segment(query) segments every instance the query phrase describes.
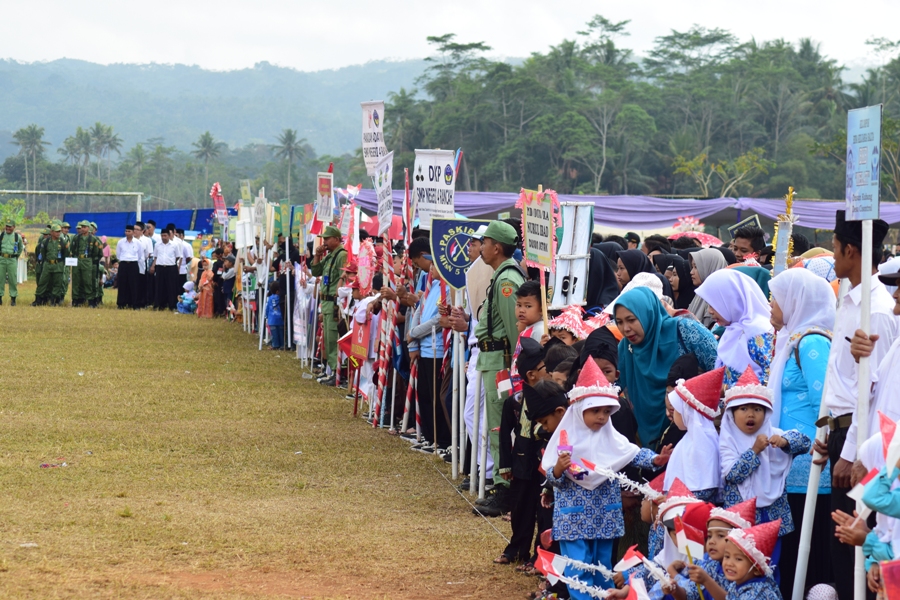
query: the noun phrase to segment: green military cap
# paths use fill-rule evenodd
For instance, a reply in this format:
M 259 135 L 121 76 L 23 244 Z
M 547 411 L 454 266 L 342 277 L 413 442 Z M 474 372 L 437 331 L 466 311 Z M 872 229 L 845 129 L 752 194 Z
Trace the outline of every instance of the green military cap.
M 340 230 L 336 227 L 332 226 L 327 226 L 324 230 L 319 236 L 323 238 L 333 237 L 342 238 Z
M 51 222 L 51 226 L 54 225 L 62 225 L 62 222 L 58 219 L 53 219 Z
M 55 224 L 51 226 L 50 230 L 54 232 L 57 232 L 61 231 L 61 227 L 59 225 Z
M 507 223 L 495 220 L 491 221 L 482 237 L 489 238 L 500 243 L 515 245 L 518 237 L 515 228 Z
M 92 228 L 97 229 L 99 228 L 95 222 L 90 222 L 88 223 Z
M 15 221 L 11 219 L 7 219 L 4 224 L 6 226 L 8 226 L 15 227 L 16 225 Z
M 69 228 L 71 227 L 69 223 L 64 221 L 61 223 L 61 227 L 64 228 Z
M 49 235 L 51 231 L 50 227 L 46 227 L 41 231 L 42 235 Z
M 89 222 L 84 220 L 83 220 L 77 223 L 78 228 L 79 227 L 82 227 L 90 225 L 89 224 Z

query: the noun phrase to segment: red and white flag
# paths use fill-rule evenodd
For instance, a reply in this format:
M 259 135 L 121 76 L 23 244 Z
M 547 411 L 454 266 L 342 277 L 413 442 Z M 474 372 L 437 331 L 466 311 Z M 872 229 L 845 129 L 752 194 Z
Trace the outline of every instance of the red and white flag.
M 650 600 L 650 597 L 643 579 L 633 576 L 629 580 L 629 593 L 625 600 Z
M 637 549 L 637 544 L 628 549 L 622 559 L 614 566 L 613 570 L 617 572 L 623 572 L 642 564 L 644 557 Z
M 682 554 L 689 555 L 693 561 L 703 556 L 705 547 L 705 541 L 703 532 L 689 524 L 685 524 L 680 517 L 675 517 L 674 521 L 675 523 L 676 540 L 678 549 Z
M 495 378 L 498 395 L 502 398 L 508 397 L 513 388 L 510 376 L 509 370 L 504 369 L 504 370 L 498 372 Z
M 555 584 L 564 573 L 567 562 L 564 558 L 554 553 L 547 551 L 542 548 L 537 548 L 538 557 L 535 563 L 535 568 L 546 576 L 551 585 Z

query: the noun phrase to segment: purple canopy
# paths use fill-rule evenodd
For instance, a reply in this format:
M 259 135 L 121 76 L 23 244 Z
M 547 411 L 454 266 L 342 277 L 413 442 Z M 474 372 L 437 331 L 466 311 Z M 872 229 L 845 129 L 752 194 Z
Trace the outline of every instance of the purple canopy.
M 722 198 L 706 200 L 688 199 L 670 199 L 639 196 L 611 196 L 559 195 L 560 201 L 581 202 L 592 202 L 596 208 L 594 212 L 595 223 L 607 227 L 628 230 L 643 230 L 668 228 L 673 226 L 679 217 L 690 216 L 702 219 L 729 209 L 759 214 L 773 220 L 785 210 L 784 199 L 738 198 Z M 518 197 L 517 193 L 483 192 L 459 192 L 455 192 L 455 211 L 473 218 L 509 210 L 513 208 Z M 843 201 L 799 201 L 794 202 L 794 211 L 799 219 L 799 226 L 830 230 L 835 226 L 835 211 L 844 207 Z M 900 203 L 881 203 L 881 218 L 891 224 L 900 223 Z M 377 213 L 377 203 L 374 190 L 363 189 L 356 199 L 361 208 Z M 393 190 L 394 214 L 402 214 L 403 191 Z

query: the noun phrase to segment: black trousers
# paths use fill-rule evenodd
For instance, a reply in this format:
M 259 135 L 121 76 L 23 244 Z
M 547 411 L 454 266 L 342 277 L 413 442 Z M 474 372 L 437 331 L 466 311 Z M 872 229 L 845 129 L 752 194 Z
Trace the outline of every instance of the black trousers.
M 830 550 L 832 565 L 833 579 L 839 598 L 853 598 L 854 563 L 855 559 L 855 547 L 841 543 L 834 535 L 835 525 L 832 521 L 829 528 Z M 833 473 L 846 439 L 848 428 L 839 428 L 830 433 L 828 443 L 829 461 Z M 830 507 L 832 511 L 839 510 L 851 515 L 856 507 L 854 501 L 846 495 L 849 489 L 845 488 L 836 488 L 832 485 L 830 497 Z
M 833 523 L 831 519 L 830 495 L 818 495 L 814 517 L 810 551 L 805 584 L 805 590 L 820 583 L 829 583 L 833 580 L 830 544 L 833 537 Z M 781 589 L 783 597 L 790 598 L 792 594 L 800 542 L 801 526 L 805 508 L 806 494 L 794 494 L 788 493 L 787 498 L 795 525 L 795 530 L 781 538 L 782 542 L 781 555 L 778 566 L 781 572 Z
M 177 297 L 179 292 L 178 285 L 178 267 L 174 265 L 170 266 L 161 266 L 157 265 L 155 268 L 156 276 L 156 288 L 157 296 L 155 305 L 157 309 L 164 309 L 175 310 L 177 305 Z
M 442 401 L 440 394 L 442 385 L 442 376 L 441 369 L 443 358 L 426 358 L 421 356 L 418 360 L 418 378 L 417 385 L 418 401 L 421 431 L 424 438 L 431 443 L 435 443 L 442 448 L 448 447 L 450 443 L 450 433 L 443 413 L 443 409 L 438 403 Z M 435 409 L 437 412 L 437 439 L 435 439 Z
M 117 282 L 118 289 L 117 306 L 121 308 L 130 307 L 136 308 L 140 306 L 139 293 L 139 269 L 137 261 L 125 261 L 119 263 Z
M 144 306 L 150 307 L 155 305 L 157 301 L 157 284 L 158 278 L 157 276 L 158 272 L 153 274 L 150 273 L 148 268 L 144 278 L 144 289 L 145 293 Z
M 540 504 L 541 483 L 543 478 L 536 472 L 536 476 L 529 479 L 515 478 L 511 481 L 509 489 L 510 497 L 512 535 L 510 541 L 503 554 L 512 561 L 526 561 L 530 560 L 534 551 L 535 529 L 537 522 L 537 511 Z

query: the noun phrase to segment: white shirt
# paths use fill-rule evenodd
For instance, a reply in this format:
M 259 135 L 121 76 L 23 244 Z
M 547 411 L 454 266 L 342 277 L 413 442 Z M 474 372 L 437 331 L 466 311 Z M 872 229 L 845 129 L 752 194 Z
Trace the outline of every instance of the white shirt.
M 139 237 L 135 236 L 134 239 L 142 245 L 143 249 L 143 254 L 144 260 L 139 263 L 139 273 L 143 275 L 146 271 L 149 262 L 152 255 L 152 241 L 148 238 L 144 236 Z
M 171 242 L 166 243 L 160 242 L 154 248 L 155 265 L 160 266 L 174 266 L 177 264 L 177 260 L 181 257 L 180 252 L 180 248 Z
M 182 253 L 183 261 L 180 270 L 180 274 L 186 275 L 191 266 L 194 255 L 192 244 L 188 241 L 179 239 L 182 245 L 183 255 Z
M 116 251 L 116 256 L 120 262 L 141 262 L 144 258 L 144 247 L 136 238 L 129 242 L 126 238 L 122 238 L 117 242 Z
M 853 463 L 856 457 L 857 418 L 856 413 L 858 394 L 858 365 L 850 352 L 850 344 L 846 338 L 852 338 L 856 330 L 860 328 L 861 316 L 861 286 L 857 285 L 846 294 L 836 316 L 834 335 L 830 352 L 826 380 L 827 390 L 822 400 L 835 418 L 852 412 L 853 419 L 840 457 Z M 880 336 L 870 359 L 871 373 L 875 372 L 900 332 L 900 322 L 893 314 L 894 300 L 877 278 L 873 275 L 871 287 L 871 332 Z

